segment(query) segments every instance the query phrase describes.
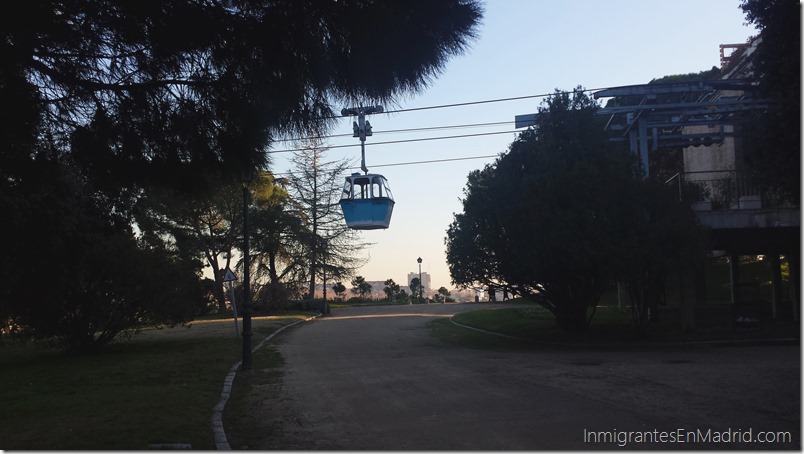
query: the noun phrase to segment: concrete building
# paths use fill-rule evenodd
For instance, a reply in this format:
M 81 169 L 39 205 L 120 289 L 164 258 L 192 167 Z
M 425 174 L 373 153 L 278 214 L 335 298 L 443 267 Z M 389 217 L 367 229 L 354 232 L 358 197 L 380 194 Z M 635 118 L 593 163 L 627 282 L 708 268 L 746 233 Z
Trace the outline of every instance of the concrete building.
M 761 38 L 755 37 L 745 43 L 721 45 L 721 79 L 615 87 L 594 93 L 595 98 L 621 97 L 630 96 L 642 100 L 636 104 L 600 109 L 599 114 L 609 116 L 607 131 L 628 141 L 632 151 L 640 157 L 647 178 L 651 153 L 661 148 L 683 148 L 683 170 L 666 182 L 678 186 L 679 197 L 689 202 L 708 232 L 713 250 L 711 256 L 726 256 L 729 260 L 731 284 L 731 311 L 733 319 L 743 307 L 752 306 L 756 317 L 774 319 L 781 317 L 798 319 L 800 311 L 800 207 L 774 205 L 774 198 L 762 193 L 759 186 L 748 174 L 744 161 L 739 127 L 750 127 L 749 113 L 768 108 L 771 103 L 758 97 L 751 58 Z M 742 255 L 762 255 L 769 258 L 772 268 L 772 286 L 770 299 L 766 300 L 741 282 L 739 267 Z M 696 310 L 701 301 L 702 272 L 687 277 L 687 285 L 682 286 L 681 323 L 684 328 L 695 328 Z M 790 271 L 789 291 L 783 294 L 780 266 L 782 258 L 787 261 Z
M 421 272 L 421 279 L 423 287 L 423 296 L 428 297 L 432 296 L 431 281 L 430 275 L 426 272 Z M 406 282 L 405 282 L 408 286 L 413 278 L 419 278 L 419 273 L 417 271 L 408 273 Z

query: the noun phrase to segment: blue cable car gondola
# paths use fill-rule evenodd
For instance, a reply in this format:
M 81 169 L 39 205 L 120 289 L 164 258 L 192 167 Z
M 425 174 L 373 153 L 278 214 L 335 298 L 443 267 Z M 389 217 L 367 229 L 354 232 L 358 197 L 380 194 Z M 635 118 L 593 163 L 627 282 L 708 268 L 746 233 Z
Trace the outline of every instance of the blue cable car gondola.
M 342 110 L 342 116 L 357 115 L 358 120 L 353 123 L 353 137 L 359 138 L 361 143 L 361 169 L 365 174 L 354 173 L 346 178 L 344 189 L 341 197 L 340 204 L 347 227 L 358 230 L 385 229 L 389 227 L 391 215 L 395 204 L 386 178 L 378 174 L 369 174 L 365 161 L 365 138 L 372 135 L 371 124 L 365 120 L 365 114 L 380 113 L 384 112 L 382 106 L 361 107 Z
M 361 230 L 384 229 L 388 228 L 395 202 L 385 177 L 378 174 L 363 174 L 355 173 L 347 177 L 340 202 L 346 224 L 349 228 Z

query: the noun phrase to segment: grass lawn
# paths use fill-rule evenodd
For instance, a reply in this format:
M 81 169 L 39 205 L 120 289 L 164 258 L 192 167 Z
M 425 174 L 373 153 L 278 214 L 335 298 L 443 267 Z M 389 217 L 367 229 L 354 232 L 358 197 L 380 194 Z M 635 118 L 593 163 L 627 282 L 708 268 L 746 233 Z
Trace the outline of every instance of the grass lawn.
M 449 343 L 473 347 L 508 348 L 526 349 L 557 345 L 570 346 L 574 344 L 586 347 L 599 346 L 603 348 L 615 345 L 636 347 L 687 341 L 733 341 L 781 339 L 797 339 L 801 335 L 799 322 L 767 320 L 761 328 L 741 329 L 728 325 L 685 332 L 680 329 L 680 324 L 671 318 L 665 317 L 662 322 L 650 326 L 644 332 L 633 328 L 630 311 L 626 309 L 620 310 L 616 304 L 598 307 L 588 332 L 571 334 L 560 329 L 551 313 L 535 304 L 522 301 L 522 307 L 481 310 L 457 314 L 451 319 L 458 324 L 520 339 L 515 340 L 467 329 L 454 324 L 448 319 L 435 320 L 429 324 L 436 336 Z
M 588 333 L 571 335 L 563 332 L 558 326 L 553 315 L 545 309 L 535 304 L 520 300 L 523 307 L 492 309 L 461 313 L 454 316 L 453 320 L 459 324 L 525 340 L 538 341 L 558 341 L 565 342 L 597 340 L 630 339 L 635 335 L 630 328 L 631 316 L 629 312 L 620 310 L 615 306 L 608 306 L 598 307 Z
M 283 373 L 281 368 L 284 364 L 284 360 L 273 345 L 268 344 L 255 352 L 253 358 L 254 368 L 249 371 L 240 371 L 236 376 L 231 396 L 224 413 L 224 426 L 228 442 L 232 449 L 282 449 L 282 446 L 275 445 L 267 447 L 262 444 L 267 443 L 277 444 L 282 430 L 282 411 L 266 403 L 280 400 Z
M 193 321 L 189 326 L 170 329 L 153 329 L 113 343 L 99 355 L 76 356 L 53 350 L 40 343 L 22 343 L 6 339 L 0 345 L 0 367 L 2 374 L 0 393 L 3 409 L 0 413 L 0 450 L 147 450 L 151 444 L 189 444 L 196 450 L 215 450 L 211 425 L 212 410 L 219 400 L 223 382 L 230 368 L 241 359 L 243 338 L 236 337 L 232 319 Z M 300 314 L 278 317 L 253 317 L 254 346 L 277 328 L 309 316 Z M 272 359 L 255 354 L 254 367 L 267 368 L 259 361 Z

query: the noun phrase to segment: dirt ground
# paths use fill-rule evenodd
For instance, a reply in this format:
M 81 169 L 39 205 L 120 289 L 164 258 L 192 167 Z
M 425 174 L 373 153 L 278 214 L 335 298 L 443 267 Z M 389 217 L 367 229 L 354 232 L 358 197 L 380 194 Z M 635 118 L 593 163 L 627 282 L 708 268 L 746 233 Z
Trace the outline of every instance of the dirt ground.
M 485 307 L 476 303 L 385 307 L 367 307 L 333 310 L 331 315 L 290 329 L 276 340 L 286 365 L 278 397 L 257 396 L 253 418 L 261 426 L 262 441 L 254 446 L 236 446 L 232 448 L 298 450 L 583 450 L 625 447 L 640 449 L 801 449 L 801 358 L 799 345 L 683 346 L 653 350 L 618 350 L 551 349 L 523 352 L 463 348 L 445 344 L 430 334 L 427 323 L 436 318 Z M 790 432 L 790 443 L 749 443 L 748 438 L 772 438 L 763 432 Z

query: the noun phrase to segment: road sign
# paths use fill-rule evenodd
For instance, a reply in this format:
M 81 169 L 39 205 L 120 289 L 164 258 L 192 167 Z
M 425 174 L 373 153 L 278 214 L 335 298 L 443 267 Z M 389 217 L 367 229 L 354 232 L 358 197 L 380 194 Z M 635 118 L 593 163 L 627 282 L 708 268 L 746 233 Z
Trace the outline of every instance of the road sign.
M 515 117 L 515 128 L 517 129 L 525 127 L 534 126 L 536 125 L 536 119 L 539 114 L 533 113 L 535 114 L 531 114 L 517 115 Z
M 223 281 L 224 282 L 238 281 L 236 275 L 232 272 L 230 268 L 226 268 L 224 276 Z

